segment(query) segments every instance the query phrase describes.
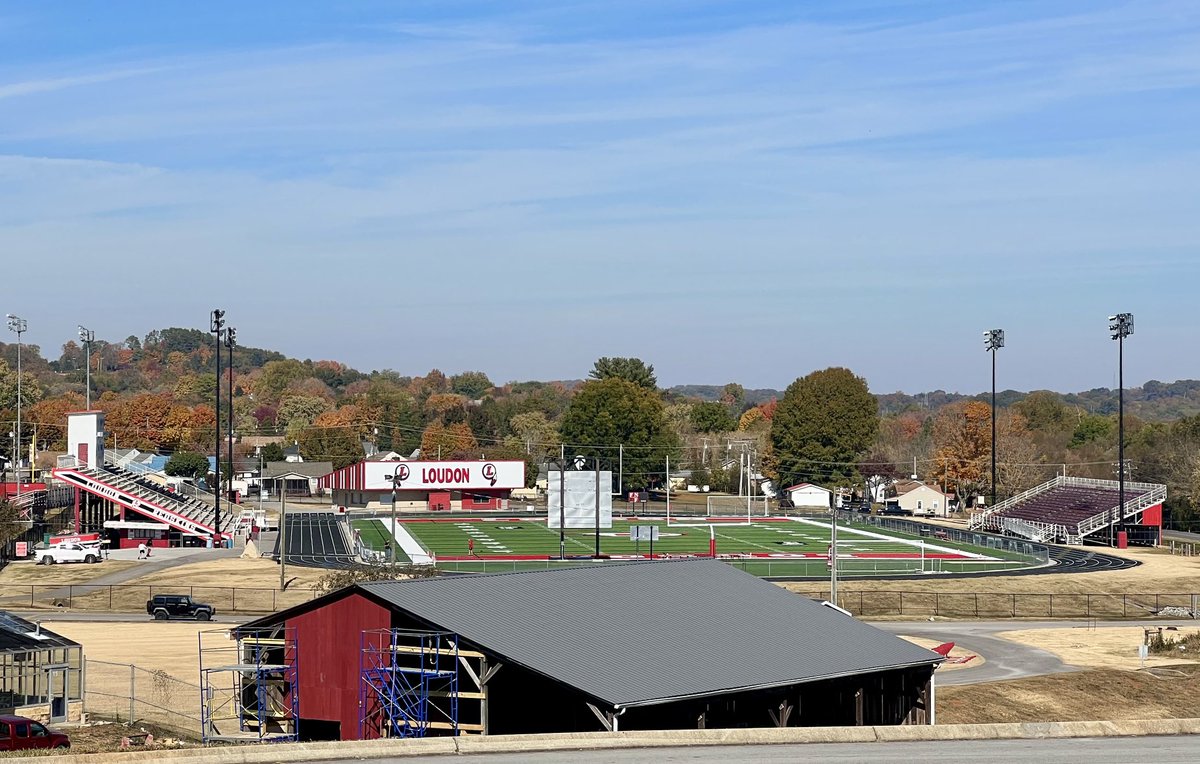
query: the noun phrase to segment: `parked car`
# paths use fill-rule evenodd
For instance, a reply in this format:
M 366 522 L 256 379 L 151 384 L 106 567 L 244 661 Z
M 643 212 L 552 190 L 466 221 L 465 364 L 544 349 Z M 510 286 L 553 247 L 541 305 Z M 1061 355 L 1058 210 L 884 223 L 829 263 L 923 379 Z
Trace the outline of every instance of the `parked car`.
M 0 716 L 0 751 L 11 751 L 33 749 L 69 749 L 70 741 L 67 735 L 50 730 L 37 721 L 25 717 L 10 715 Z
M 39 564 L 49 565 L 60 563 L 80 562 L 89 564 L 99 562 L 103 559 L 101 549 L 96 545 L 88 545 L 76 543 L 69 543 L 34 550 Z
M 883 515 L 900 516 L 912 516 L 913 512 L 904 508 L 897 504 L 889 504 L 879 513 Z
M 209 621 L 215 614 L 215 610 L 212 605 L 193 601 L 189 595 L 154 595 L 146 604 L 147 613 L 157 620 L 167 620 L 173 618 L 186 618 L 201 621 Z

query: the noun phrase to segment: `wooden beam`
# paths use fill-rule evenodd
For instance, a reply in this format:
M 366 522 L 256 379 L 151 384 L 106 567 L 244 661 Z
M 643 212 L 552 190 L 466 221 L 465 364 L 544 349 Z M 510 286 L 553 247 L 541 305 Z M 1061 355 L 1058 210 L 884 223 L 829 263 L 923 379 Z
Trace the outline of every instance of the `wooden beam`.
M 466 658 L 460 656 L 459 661 L 467 674 L 479 691 L 483 689 L 483 683 L 472 667 L 471 667 Z
M 432 649 L 423 649 L 419 647 L 402 645 L 390 648 L 393 652 L 413 654 L 435 654 L 454 657 L 483 658 L 483 654 L 475 651 L 458 651 L 444 648 Z
M 457 697 L 461 699 L 483 700 L 485 694 L 481 692 L 461 692 L 453 693 L 446 691 L 435 691 L 431 690 L 428 694 L 432 697 Z
M 609 714 L 603 712 L 595 705 L 589 702 L 586 705 L 601 723 L 606 731 L 613 732 L 613 724 Z
M 482 677 L 482 684 L 486 685 L 495 674 L 505 665 L 501 663 L 497 663 L 486 669 Z

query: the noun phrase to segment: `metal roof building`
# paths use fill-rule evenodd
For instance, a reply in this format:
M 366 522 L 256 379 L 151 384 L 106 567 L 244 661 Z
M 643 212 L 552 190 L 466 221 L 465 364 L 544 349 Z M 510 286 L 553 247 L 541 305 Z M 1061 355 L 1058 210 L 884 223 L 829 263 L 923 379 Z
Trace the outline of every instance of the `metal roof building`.
M 25 715 L 47 723 L 79 721 L 82 711 L 83 683 L 81 646 L 73 641 L 5 611 L 0 611 L 0 713 Z
M 372 737 L 397 731 L 362 718 L 371 701 L 364 686 L 367 634 L 387 630 L 443 634 L 454 670 L 461 673 L 465 690 L 456 691 L 455 722 L 429 727 L 462 732 L 501 733 L 704 727 L 932 723 L 933 671 L 941 656 L 858 621 L 842 612 L 797 595 L 717 561 L 699 558 L 658 562 L 609 563 L 529 572 L 376 582 L 357 585 L 246 625 L 254 630 L 272 626 L 295 628 L 298 642 L 301 734 L 310 737 Z M 449 718 L 444 695 L 433 694 L 431 718 Z

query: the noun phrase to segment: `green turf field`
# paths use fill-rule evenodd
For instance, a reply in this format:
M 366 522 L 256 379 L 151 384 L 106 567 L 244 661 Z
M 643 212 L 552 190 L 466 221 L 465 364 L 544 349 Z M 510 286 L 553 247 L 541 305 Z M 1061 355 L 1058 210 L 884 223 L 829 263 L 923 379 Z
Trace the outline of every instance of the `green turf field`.
M 462 518 L 432 522 L 411 520 L 402 525 L 447 570 L 497 571 L 529 569 L 559 565 L 560 536 L 558 529 L 549 529 L 541 518 L 497 519 Z M 921 538 L 871 526 L 839 525 L 839 572 L 849 575 L 1001 569 L 1028 565 L 1028 561 L 1014 554 L 925 537 L 925 557 L 922 561 Z M 731 562 L 755 574 L 773 576 L 826 576 L 830 529 L 826 523 L 764 520 L 747 525 L 718 525 L 714 528 L 719 556 L 746 556 Z M 662 519 L 636 521 L 637 525 L 657 525 L 660 536 L 653 549 L 655 555 L 708 554 L 710 526 L 667 525 Z M 649 543 L 629 540 L 629 522 L 617 519 L 611 529 L 601 529 L 600 554 L 617 558 L 649 553 Z M 595 553 L 595 531 L 571 529 L 566 532 L 567 557 L 587 557 Z M 353 526 L 363 530 L 364 543 L 380 550 L 387 534 L 379 521 L 359 520 Z M 368 542 L 367 526 L 375 526 Z
M 389 540 L 389 536 L 384 525 L 379 520 L 351 520 L 351 527 L 359 532 L 364 545 L 371 550 L 382 553 L 387 549 L 386 545 Z M 403 564 L 411 564 L 411 559 L 405 554 L 403 550 L 398 547 L 395 549 L 397 562 Z

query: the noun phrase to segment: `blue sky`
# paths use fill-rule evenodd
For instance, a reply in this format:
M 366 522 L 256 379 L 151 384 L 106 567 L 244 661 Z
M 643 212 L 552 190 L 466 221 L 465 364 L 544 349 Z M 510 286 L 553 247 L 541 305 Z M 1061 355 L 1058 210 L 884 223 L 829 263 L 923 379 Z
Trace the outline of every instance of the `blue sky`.
M 743 382 L 747 387 L 781 386 L 816 368 L 842 364 L 865 376 L 874 391 L 983 390 L 991 383 L 982 330 L 1003 327 L 1000 387 L 1077 390 L 1116 385 L 1116 352 L 1105 317 L 1133 311 L 1138 331 L 1126 346 L 1126 380 L 1200 378 L 1196 300 L 1200 259 L 1200 5 L 1192 2 L 832 3 L 614 2 L 552 4 L 463 2 L 209 3 L 93 2 L 0 5 L 0 301 L 29 322 L 27 338 L 54 355 L 81 322 L 111 341 L 165 326 L 207 327 L 208 311 L 222 306 L 245 344 L 409 374 L 479 368 L 496 380 L 581 378 L 600 355 L 634 355 L 655 364 L 662 384 Z

